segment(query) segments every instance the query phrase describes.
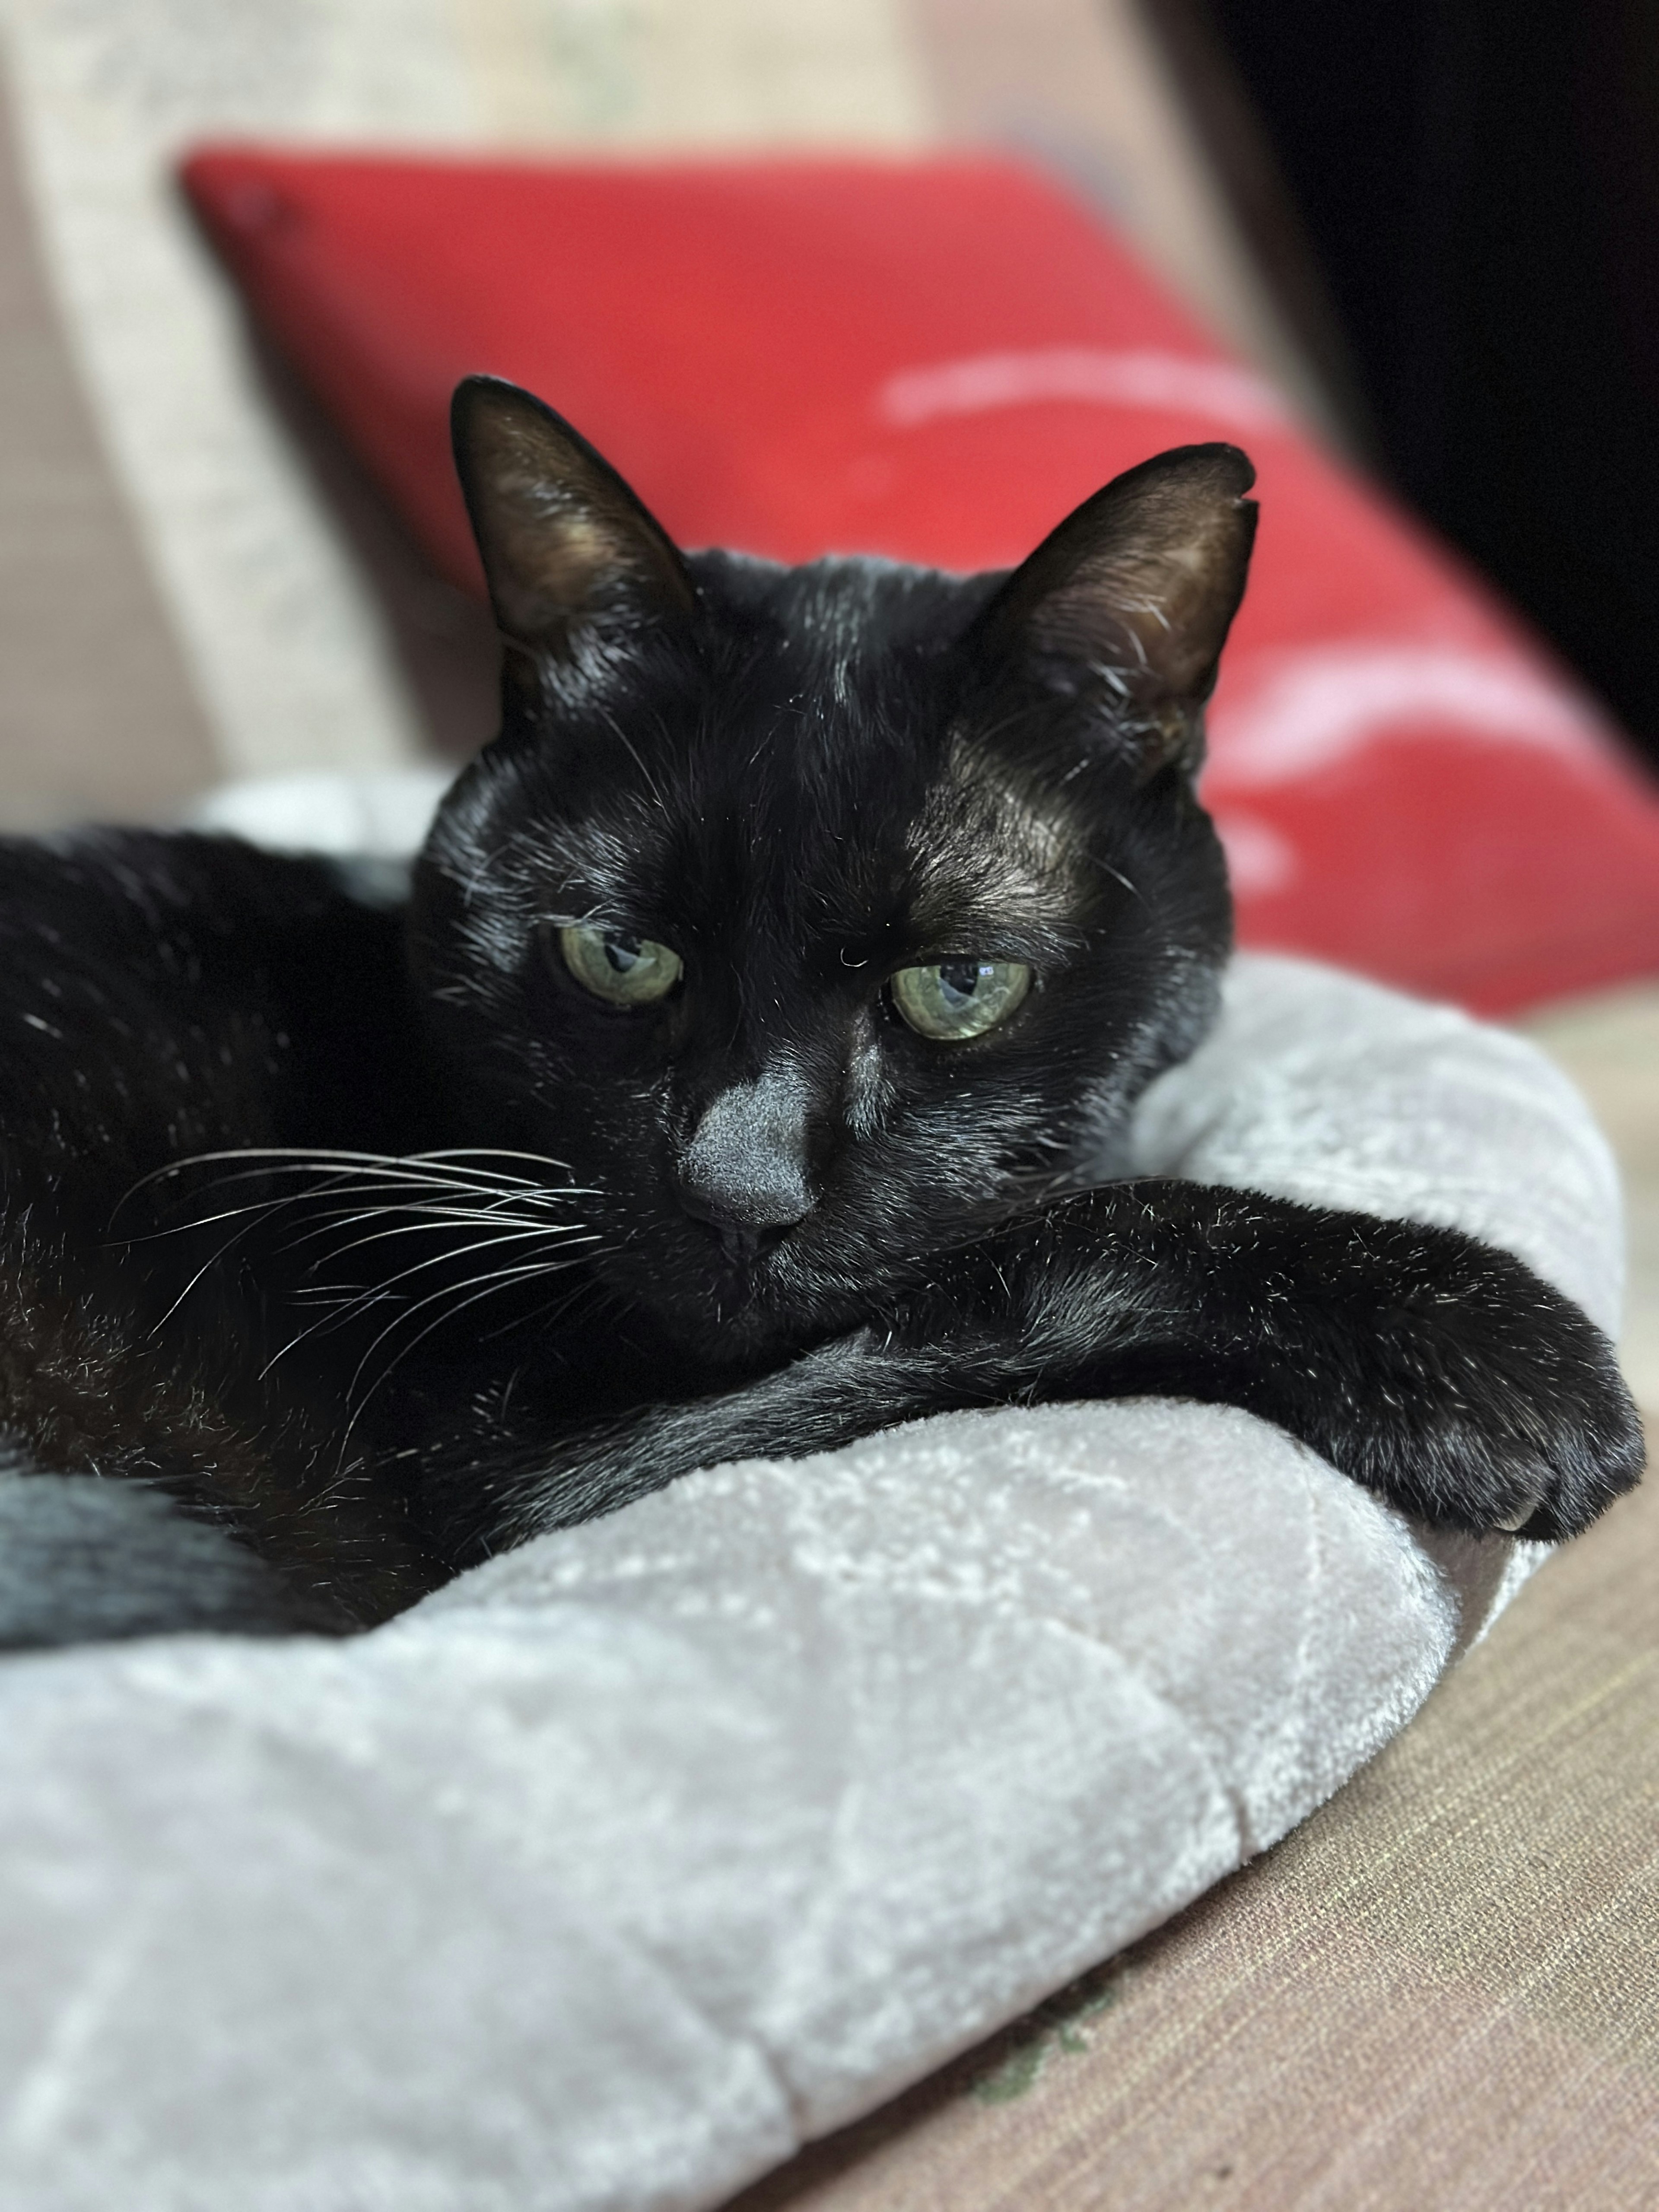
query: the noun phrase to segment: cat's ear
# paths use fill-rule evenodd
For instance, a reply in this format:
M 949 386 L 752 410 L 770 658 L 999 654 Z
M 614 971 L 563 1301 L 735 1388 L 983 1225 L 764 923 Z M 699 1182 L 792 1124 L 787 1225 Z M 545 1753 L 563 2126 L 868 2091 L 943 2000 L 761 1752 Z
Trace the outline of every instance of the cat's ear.
M 1253 466 L 1238 448 L 1217 442 L 1169 451 L 1121 475 L 1074 511 L 1003 584 L 975 625 L 975 647 L 995 665 L 1023 660 L 1072 695 L 1093 690 L 1121 715 L 1148 775 L 1172 763 L 1195 769 L 1202 747 L 1201 706 L 1214 684 L 1221 648 L 1243 592 L 1257 516 L 1256 503 L 1245 496 L 1255 480 Z
M 585 637 L 635 634 L 650 623 L 684 623 L 695 606 L 695 589 L 677 547 L 619 475 L 572 427 L 532 394 L 500 379 L 473 375 L 459 384 L 452 404 L 452 431 L 456 463 L 498 625 L 509 643 L 556 660 L 571 658 Z

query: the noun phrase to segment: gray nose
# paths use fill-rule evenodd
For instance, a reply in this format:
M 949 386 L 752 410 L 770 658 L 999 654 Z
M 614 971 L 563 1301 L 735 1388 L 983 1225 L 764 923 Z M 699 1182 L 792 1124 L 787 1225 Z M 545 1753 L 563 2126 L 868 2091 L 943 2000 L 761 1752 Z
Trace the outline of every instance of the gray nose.
M 681 1200 L 689 1212 L 723 1230 L 746 1231 L 781 1230 L 800 1221 L 814 1204 L 807 1176 L 808 1089 L 796 1069 L 786 1065 L 769 1069 L 756 1081 L 730 1087 L 718 1095 L 702 1115 L 681 1161 L 678 1180 Z

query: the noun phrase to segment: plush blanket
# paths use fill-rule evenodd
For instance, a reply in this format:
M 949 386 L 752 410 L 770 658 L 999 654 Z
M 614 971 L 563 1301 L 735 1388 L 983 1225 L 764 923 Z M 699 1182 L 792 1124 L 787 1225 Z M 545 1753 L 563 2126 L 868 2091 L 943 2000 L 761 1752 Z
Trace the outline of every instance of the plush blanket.
M 0 1667 L 0 2197 L 9 2212 L 630 2212 L 711 2205 L 808 2137 L 865 2111 L 1156 1923 L 1298 1821 L 1399 1728 L 1536 1559 L 1533 1547 L 1425 1535 L 1275 1430 L 1236 1410 L 1146 1401 L 946 1416 L 810 1460 L 724 1467 L 476 1570 L 391 1626 L 351 1644 L 181 1636 L 9 1659 Z M 1306 964 L 1238 961 L 1218 1033 L 1145 1100 L 1138 1131 L 1144 1167 L 1465 1227 L 1516 1252 L 1612 1329 L 1621 1297 L 1620 1202 L 1609 1153 L 1566 1082 L 1518 1039 Z

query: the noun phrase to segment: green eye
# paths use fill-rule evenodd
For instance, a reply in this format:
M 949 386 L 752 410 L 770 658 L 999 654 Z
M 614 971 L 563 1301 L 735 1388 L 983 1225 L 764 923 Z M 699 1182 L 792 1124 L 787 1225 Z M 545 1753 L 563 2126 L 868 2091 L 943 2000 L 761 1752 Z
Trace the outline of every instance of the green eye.
M 589 992 L 616 1006 L 639 1006 L 662 999 L 680 978 L 684 965 L 678 956 L 664 945 L 586 924 L 559 927 L 557 933 L 559 950 L 570 975 Z
M 1033 977 L 1031 969 L 1024 963 L 963 959 L 900 970 L 891 978 L 893 1000 L 906 1023 L 919 1034 L 938 1041 L 963 1041 L 985 1034 L 1011 1015 L 1026 996 Z

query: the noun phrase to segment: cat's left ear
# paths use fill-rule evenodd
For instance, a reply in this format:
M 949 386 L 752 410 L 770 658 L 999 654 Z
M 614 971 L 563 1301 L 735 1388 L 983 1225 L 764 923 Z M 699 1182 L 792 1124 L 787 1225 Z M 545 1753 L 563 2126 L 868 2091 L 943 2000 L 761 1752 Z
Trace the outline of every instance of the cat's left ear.
M 647 624 L 685 622 L 696 605 L 695 589 L 677 547 L 620 476 L 569 424 L 528 392 L 496 378 L 473 375 L 459 386 L 452 403 L 452 430 L 456 463 L 499 627 L 508 642 L 556 661 L 571 659 L 586 638 L 635 635 Z
M 1218 443 L 1175 448 L 1120 476 L 1073 512 L 1004 583 L 975 625 L 973 644 L 996 667 L 1020 662 L 1071 695 L 1096 692 L 1137 747 L 1144 775 L 1172 763 L 1195 769 L 1202 752 L 1201 708 L 1215 682 L 1220 652 L 1243 592 L 1257 518 L 1256 503 L 1245 496 L 1255 482 L 1254 466 L 1237 447 Z

